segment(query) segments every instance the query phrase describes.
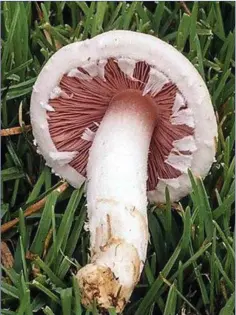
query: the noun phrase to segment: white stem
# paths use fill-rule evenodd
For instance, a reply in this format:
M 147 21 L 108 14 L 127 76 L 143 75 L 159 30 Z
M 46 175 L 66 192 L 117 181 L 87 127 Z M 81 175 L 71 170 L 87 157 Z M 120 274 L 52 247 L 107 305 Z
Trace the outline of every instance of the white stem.
M 87 191 L 88 212 L 91 248 L 91 263 L 80 270 L 77 275 L 82 291 L 83 303 L 89 305 L 95 298 L 100 307 L 106 308 L 115 306 L 117 311 L 121 311 L 129 299 L 134 287 L 138 281 L 145 261 L 148 240 L 146 183 L 147 179 L 147 166 L 149 146 L 155 123 L 155 109 L 150 99 L 146 96 L 141 96 L 138 92 L 129 90 L 121 93 L 113 99 L 97 132 L 90 151 L 87 169 L 87 176 L 88 180 Z

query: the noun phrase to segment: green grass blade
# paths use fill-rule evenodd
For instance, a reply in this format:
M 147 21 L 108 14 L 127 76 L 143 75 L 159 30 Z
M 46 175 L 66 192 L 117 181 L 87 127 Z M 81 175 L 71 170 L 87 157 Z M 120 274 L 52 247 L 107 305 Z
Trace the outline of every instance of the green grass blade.
M 1 286 L 1 291 L 5 293 L 5 294 L 17 299 L 19 299 L 19 293 L 18 289 L 11 285 L 6 283 L 7 282 L 2 281 Z
M 163 315 L 174 315 L 175 313 L 176 308 L 177 294 L 175 290 L 174 289 L 174 284 L 172 284 L 169 290 L 166 303 L 165 308 Z
M 57 232 L 56 237 L 56 246 L 54 254 L 52 250 L 52 248 L 49 252 L 46 259 L 46 262 L 51 261 L 51 259 L 58 262 L 59 257 L 58 256 L 60 250 L 61 248 L 64 253 L 66 243 L 69 236 L 69 233 L 73 222 L 75 211 L 76 211 L 83 194 L 83 186 L 80 190 L 76 190 L 72 193 L 71 197 L 64 214 Z M 51 256 L 54 255 L 54 257 Z
M 158 277 L 153 284 L 143 299 L 139 306 L 137 310 L 136 315 L 140 315 L 145 313 L 146 311 L 151 305 L 155 300 L 157 297 L 157 292 L 160 288 L 162 285 L 162 281 L 160 276 L 158 276 Z M 174 252 L 167 263 L 162 271 L 162 275 L 166 278 L 168 275 L 173 266 L 177 259 L 181 251 L 181 243 L 179 243 Z
M 44 246 L 44 242 L 49 231 L 51 224 L 51 209 L 55 207 L 59 193 L 55 191 L 51 193 L 47 199 L 38 228 L 35 237 L 31 246 L 30 251 L 35 254 L 41 255 L 43 251 Z
M 73 286 L 73 294 L 75 299 L 74 310 L 75 315 L 82 315 L 81 299 L 81 295 L 79 287 L 78 282 L 75 276 L 74 275 L 72 280 Z
M 226 284 L 227 284 L 228 287 L 231 291 L 232 293 L 234 290 L 234 285 L 227 275 L 219 259 L 216 254 L 214 256 L 215 260 L 215 264 L 217 268 L 218 268 L 224 279 Z
M 11 27 L 10 27 L 7 39 L 6 45 L 4 45 L 4 47 L 1 61 L 2 69 L 2 73 L 4 74 L 6 70 L 7 60 L 9 57 L 9 56 L 11 45 L 16 28 L 20 13 L 20 5 L 21 4 L 17 3 L 14 16 L 11 22 Z M 6 12 L 6 10 L 3 11 Z M 8 3 L 7 5 L 9 5 Z
M 189 35 L 190 24 L 191 22 L 191 17 L 188 15 L 184 13 L 180 22 L 179 27 L 177 33 L 177 37 L 176 41 L 177 47 L 178 50 L 183 51 L 184 48 Z
M 153 24 L 152 28 L 154 29 L 154 32 L 158 34 L 160 26 L 161 20 L 162 20 L 165 7 L 165 1 L 162 1 L 157 3 L 155 11 L 153 15 Z
M 233 313 L 235 306 L 235 291 L 230 297 L 226 303 L 226 304 L 221 310 L 219 314 L 220 315 L 231 315 L 231 314 L 233 315 Z
M 105 1 L 101 2 L 97 2 L 96 5 L 96 13 L 95 20 L 92 26 L 91 36 L 93 37 L 101 32 L 103 28 L 104 19 L 107 8 L 107 2 Z
M 234 251 L 226 237 L 224 233 L 220 227 L 217 223 L 218 222 L 213 221 L 213 223 L 217 230 L 220 236 L 224 242 L 228 250 L 228 251 L 231 255 L 234 260 Z
M 60 300 L 57 295 L 56 295 L 50 290 L 43 285 L 39 282 L 35 280 L 33 280 L 32 283 L 33 286 L 38 289 L 46 295 L 53 301 L 60 305 Z
M 44 263 L 45 262 L 38 257 L 34 260 L 34 262 L 35 264 L 46 273 L 49 278 L 57 287 L 61 287 L 63 288 L 65 287 L 65 283 L 58 278 L 48 266 L 48 265 Z
M 47 307 L 43 308 L 43 313 L 47 315 L 54 315 L 56 314 L 52 311 L 50 307 L 46 306 Z
M 62 314 L 64 315 L 71 314 L 72 295 L 72 288 L 68 288 L 63 290 L 60 292 L 60 294 L 62 305 Z

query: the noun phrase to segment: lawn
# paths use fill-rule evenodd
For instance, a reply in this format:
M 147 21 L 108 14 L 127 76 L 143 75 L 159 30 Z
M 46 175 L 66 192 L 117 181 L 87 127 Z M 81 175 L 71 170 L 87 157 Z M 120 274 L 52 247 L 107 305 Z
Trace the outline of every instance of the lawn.
M 178 203 L 171 204 L 166 191 L 166 205 L 150 205 L 148 213 L 150 239 L 147 258 L 142 275 L 123 314 L 128 315 L 165 315 L 186 314 L 233 315 L 235 302 L 234 213 L 234 163 L 235 119 L 234 112 L 235 66 L 234 54 L 235 46 L 235 2 L 230 1 L 184 2 L 171 1 L 149 2 L 51 2 L 1 2 L 2 51 L 1 60 L 1 99 L 2 145 L 1 210 L 2 228 L 1 232 L 2 292 L 2 315 L 27 314 L 68 315 L 99 314 L 96 307 L 87 311 L 81 306 L 79 290 L 74 275 L 79 268 L 87 263 L 89 258 L 89 235 L 83 227 L 86 220 L 86 200 L 83 193 L 84 186 L 76 190 L 51 173 L 44 160 L 35 150 L 29 116 L 30 97 L 33 85 L 40 71 L 51 55 L 61 47 L 70 43 L 87 39 L 108 30 L 123 29 L 151 34 L 173 45 L 189 59 L 205 80 L 211 96 L 218 123 L 218 138 L 216 159 L 206 179 L 196 178 L 189 171 L 193 192 Z M 109 314 L 116 314 L 111 308 Z

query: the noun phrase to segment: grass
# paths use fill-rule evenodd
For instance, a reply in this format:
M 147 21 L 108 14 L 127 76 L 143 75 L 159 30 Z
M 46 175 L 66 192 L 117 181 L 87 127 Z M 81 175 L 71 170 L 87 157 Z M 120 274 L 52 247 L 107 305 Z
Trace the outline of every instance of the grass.
M 35 149 L 31 131 L 24 127 L 30 125 L 29 112 L 30 96 L 34 82 L 42 66 L 59 47 L 78 40 L 83 40 L 112 29 L 127 29 L 154 35 L 173 45 L 192 62 L 207 84 L 217 116 L 219 136 L 216 159 L 206 180 L 195 178 L 189 172 L 194 192 L 179 203 L 171 205 L 168 199 L 165 206 L 150 205 L 148 214 L 150 235 L 148 256 L 142 276 L 124 312 L 125 315 L 138 315 L 210 314 L 229 315 L 233 314 L 235 301 L 234 296 L 234 162 L 234 98 L 235 82 L 234 37 L 234 2 L 186 2 L 187 8 L 179 2 L 144 3 L 140 2 L 50 2 L 43 3 L 29 2 L 2 2 L 2 91 L 1 116 L 3 129 L 19 127 L 22 132 L 2 138 L 2 175 L 1 179 L 2 205 L 1 219 L 4 224 L 16 218 L 18 223 L 2 234 L 2 315 L 23 314 L 76 314 L 98 314 L 96 307 L 88 311 L 81 306 L 79 290 L 73 276 L 77 269 L 89 260 L 89 235 L 83 228 L 86 217 L 85 200 L 82 189 L 76 190 L 69 187 L 61 192 L 58 186 L 62 183 L 50 171 Z M 35 203 L 40 210 L 29 216 L 23 216 Z M 115 314 L 113 309 L 108 314 Z

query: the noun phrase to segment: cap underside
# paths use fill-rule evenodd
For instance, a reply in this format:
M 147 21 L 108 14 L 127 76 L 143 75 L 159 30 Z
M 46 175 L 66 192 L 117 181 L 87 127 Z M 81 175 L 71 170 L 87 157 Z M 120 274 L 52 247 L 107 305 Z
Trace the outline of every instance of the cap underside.
M 63 76 L 57 88 L 58 94 L 53 96 L 49 101 L 48 120 L 50 134 L 58 152 L 78 152 L 69 163 L 75 170 L 86 177 L 86 168 L 89 151 L 95 133 L 107 109 L 112 98 L 121 91 L 131 89 L 140 90 L 143 95 L 150 95 L 157 109 L 156 126 L 152 137 L 148 162 L 148 179 L 147 186 L 148 190 L 153 190 L 157 186 L 159 179 L 177 178 L 191 166 L 192 152 L 196 149 L 194 143 L 194 132 L 192 120 L 184 119 L 188 109 L 187 104 L 177 87 L 168 77 L 143 61 L 136 62 L 123 59 L 122 60 L 111 58 L 100 63 L 92 64 L 86 68 L 80 67 L 72 70 Z M 193 143 L 190 148 L 188 142 Z

